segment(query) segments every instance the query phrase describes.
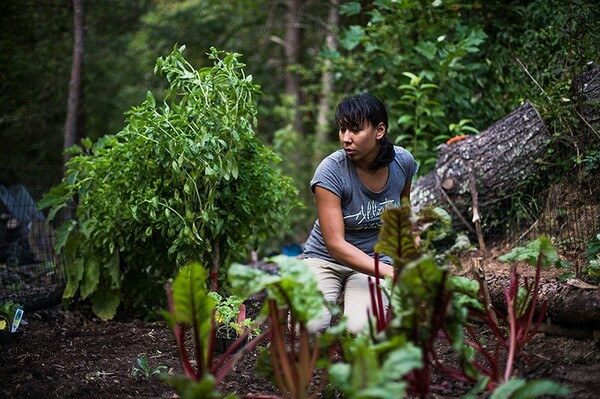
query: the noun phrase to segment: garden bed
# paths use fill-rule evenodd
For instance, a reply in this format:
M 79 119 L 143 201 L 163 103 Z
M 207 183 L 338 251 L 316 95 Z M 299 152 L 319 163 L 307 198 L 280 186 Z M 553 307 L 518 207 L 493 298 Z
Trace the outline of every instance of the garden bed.
M 132 378 L 132 372 L 137 358 L 147 356 L 150 367 L 165 366 L 170 374 L 178 374 L 182 372 L 174 340 L 164 322 L 145 322 L 140 320 L 103 322 L 85 317 L 80 313 L 63 311 L 59 308 L 52 308 L 27 315 L 28 324 L 24 328 L 24 333 L 14 342 L 0 347 L 0 384 L 4 398 L 79 398 L 83 397 L 104 398 L 131 398 L 135 397 L 166 398 L 178 397 L 170 386 L 156 377 L 146 379 L 142 377 Z M 575 339 L 562 336 L 553 336 L 538 334 L 526 347 L 530 363 L 520 363 L 517 371 L 518 375 L 529 379 L 548 378 L 561 382 L 570 387 L 572 391 L 568 398 L 589 399 L 597 397 L 597 387 L 600 381 L 600 343 L 592 339 Z M 278 389 L 268 381 L 257 377 L 254 372 L 257 349 L 244 356 L 221 386 L 222 392 L 237 392 L 240 396 L 251 397 L 259 395 L 279 395 Z M 439 387 L 432 398 L 459 398 L 464 392 L 464 387 L 439 375 L 434 375 L 434 384 Z M 453 351 L 442 346 L 438 348 L 443 360 L 449 363 L 453 361 Z

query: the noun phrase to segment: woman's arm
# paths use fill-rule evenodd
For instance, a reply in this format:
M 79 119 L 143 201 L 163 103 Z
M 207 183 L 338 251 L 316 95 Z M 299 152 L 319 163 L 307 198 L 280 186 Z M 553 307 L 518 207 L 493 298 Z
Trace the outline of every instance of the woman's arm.
M 316 186 L 315 193 L 316 207 L 323 237 L 330 256 L 340 263 L 360 272 L 374 276 L 375 272 L 374 260 L 367 254 L 345 240 L 343 217 L 341 207 L 341 199 L 336 195 L 324 188 Z M 392 265 L 379 262 L 379 269 L 380 276 L 389 276 L 393 277 L 394 273 Z
M 411 182 L 412 181 L 408 180 L 402 190 L 400 196 L 402 201 L 406 200 L 407 201 L 409 206 L 410 206 L 410 198 L 411 186 Z

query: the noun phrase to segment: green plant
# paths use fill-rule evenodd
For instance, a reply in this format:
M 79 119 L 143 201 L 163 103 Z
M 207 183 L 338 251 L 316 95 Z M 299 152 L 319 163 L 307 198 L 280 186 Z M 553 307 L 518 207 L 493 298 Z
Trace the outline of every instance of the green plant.
M 485 376 L 484 382 L 489 390 L 494 392 L 493 397 L 517 397 L 524 392 L 533 397 L 549 393 L 565 396 L 569 392 L 566 388 L 550 381 L 527 381 L 511 378 L 517 359 L 526 355 L 523 348 L 536 333 L 543 319 L 546 309 L 545 301 L 538 310 L 541 269 L 558 263 L 558 257 L 555 249 L 547 238 L 541 237 L 526 246 L 515 248 L 498 259 L 513 263 L 511 267 L 510 284 L 504 291 L 506 306 L 506 314 L 488 304 L 483 312 L 480 306 L 470 309 L 471 314 L 485 323 L 493 334 L 496 342 L 483 344 L 472 327 L 466 327 L 469 338 L 466 343 L 482 356 L 483 362 L 474 358 L 469 361 Z M 515 262 L 525 261 L 536 267 L 536 276 L 531 285 L 525 277 L 523 285 L 521 285 Z M 504 351 L 506 360 L 502 362 L 501 352 Z
M 582 270 L 581 273 L 585 279 L 593 283 L 600 284 L 600 255 L 594 259 L 591 259 L 587 264 Z
M 587 264 L 582 268 L 581 273 L 586 279 L 594 283 L 600 283 L 600 234 L 597 234 L 593 239 L 588 242 L 587 248 L 586 252 Z
M 477 377 L 474 369 L 468 368 L 468 362 L 460 362 L 467 367 L 462 373 L 456 373 L 444 367 L 442 363 L 437 361 L 437 355 L 434 349 L 435 342 L 441 337 L 446 337 L 462 358 L 469 358 L 462 332 L 467 316 L 467 304 L 477 306 L 476 294 L 477 284 L 465 278 L 451 275 L 449 271 L 450 258 L 446 256 L 437 256 L 433 245 L 448 234 L 449 221 L 447 213 L 438 208 L 425 208 L 417 215 L 413 215 L 410 207 L 386 210 L 382 215 L 383 227 L 375 250 L 394 258 L 395 278 L 392 287 L 389 319 L 383 335 L 387 340 L 397 336 L 402 336 L 419 350 L 423 364 L 407 372 L 402 378 L 409 383 L 408 392 L 413 395 L 424 397 L 429 394 L 431 387 L 431 367 L 437 367 L 455 379 L 465 382 L 475 382 Z M 415 236 L 422 237 L 420 245 L 415 245 Z
M 310 396 L 310 383 L 313 373 L 319 365 L 327 369 L 331 384 L 348 398 L 371 397 L 393 398 L 405 395 L 428 397 L 432 390 L 430 373 L 434 367 L 455 380 L 474 385 L 469 395 L 479 394 L 487 387 L 493 397 L 535 397 L 550 393 L 561 395 L 567 394 L 567 389 L 551 381 L 528 381 L 512 378 L 514 363 L 523 353 L 523 347 L 535 332 L 543 313 L 534 320 L 539 284 L 540 269 L 557 262 L 556 252 L 547 240 L 541 239 L 523 248 L 518 248 L 505 256 L 506 261 L 532 261 L 537 267 L 536 280 L 521 287 L 517 275 L 513 270 L 510 287 L 504 291 L 509 308 L 507 318 L 497 310 L 483 305 L 479 299 L 480 286 L 476 281 L 450 274 L 451 255 L 436 255 L 435 243 L 447 234 L 447 214 L 439 210 L 427 208 L 414 216 L 409 206 L 385 211 L 382 216 L 383 226 L 376 250 L 394 257 L 395 279 L 391 281 L 390 308 L 386 313 L 379 305 L 384 292 L 380 284 L 372 283 L 372 300 L 377 310 L 373 316 L 373 326 L 368 334 L 350 335 L 345 331 L 344 320 L 324 333 L 311 338 L 306 323 L 318 317 L 323 306 L 323 299 L 317 289 L 314 276 L 301 261 L 282 256 L 271 259 L 280 266 L 280 275 L 273 275 L 239 264 L 233 264 L 229 270 L 229 279 L 233 290 L 241 296 L 264 290 L 266 298 L 262 313 L 267 315 L 270 345 L 264 352 L 269 360 L 261 360 L 286 397 L 305 398 Z M 488 344 L 497 351 L 490 354 L 468 322 L 469 316 L 476 316 L 489 326 L 497 342 Z M 440 361 L 434 346 L 439 339 L 447 339 L 459 356 L 458 368 L 452 368 Z M 502 365 L 498 350 L 506 349 L 507 361 Z M 423 237 L 419 245 L 415 244 L 415 236 Z M 289 343 L 285 338 L 285 331 L 289 328 Z M 495 311 L 502 325 L 491 315 Z M 486 363 L 475 357 L 480 354 Z
M 600 255 L 600 233 L 599 233 L 591 240 L 589 242 L 587 246 L 586 255 L 588 259 L 588 260 L 592 260 Z
M 167 379 L 182 397 L 187 399 L 200 398 L 216 398 L 224 396 L 216 389 L 219 383 L 232 368 L 239 357 L 243 355 L 246 350 L 250 350 L 264 338 L 264 333 L 252 340 L 239 352 L 235 355 L 229 356 L 250 334 L 251 328 L 247 329 L 225 353 L 220 357 L 219 361 L 213 363 L 213 347 L 216 330 L 215 325 L 215 304 L 207 289 L 209 282 L 205 268 L 198 263 L 194 262 L 183 267 L 178 273 L 173 283 L 166 286 L 169 306 L 169 312 L 163 312 L 167 324 L 173 331 L 184 373 L 183 375 L 170 377 Z M 190 351 L 186 342 L 188 329 L 190 330 L 191 340 L 194 350 Z M 195 357 L 195 363 L 190 360 L 192 353 Z
M 63 295 L 65 302 L 77 297 L 91 300 L 94 312 L 103 319 L 113 318 L 122 302 L 127 309 L 149 312 L 165 303 L 159 289 L 184 263 L 199 260 L 208 268 L 214 290 L 219 278 L 227 272 L 222 266 L 243 258 L 262 240 L 285 226 L 287 213 L 296 203 L 296 191 L 289 178 L 280 174 L 274 165 L 281 160 L 259 141 L 254 132 L 257 114 L 254 96 L 260 92 L 251 77 L 244 74 L 239 54 L 220 52 L 213 48 L 208 56 L 214 66 L 196 70 L 183 58 L 184 47 L 179 47 L 166 57 L 157 59 L 155 72 L 167 79 L 166 100 L 160 105 L 150 92 L 143 104 L 129 110 L 126 125 L 121 132 L 101 138 L 96 143 L 83 139 L 83 149 L 69 161 L 63 181 L 49 192 L 40 203 L 40 208 L 51 208 L 48 217 L 52 221 L 61 209 L 76 204 L 76 218 L 65 222 L 56 232 L 56 249 L 64 251 L 70 263 L 67 269 L 67 284 Z
M 147 380 L 154 376 L 159 376 L 163 373 L 166 372 L 167 368 L 165 365 L 151 366 L 148 357 L 144 354 L 143 356 L 135 359 L 135 366 L 133 367 L 131 375 L 133 379 L 142 377 Z
M 309 391 L 313 375 L 316 369 L 319 352 L 319 343 L 317 339 L 311 339 L 308 327 L 309 321 L 319 318 L 324 305 L 323 297 L 318 289 L 315 276 L 301 260 L 281 255 L 270 260 L 279 265 L 280 275 L 274 275 L 239 264 L 232 264 L 229 273 L 229 279 L 233 289 L 243 297 L 265 290 L 266 300 L 261 313 L 268 315 L 269 358 L 271 362 L 263 361 L 263 374 L 272 377 L 285 397 L 303 399 L 311 396 Z M 286 340 L 286 331 L 289 331 L 289 344 Z M 314 394 L 319 394 L 319 389 L 315 389 Z
M 401 378 L 413 370 L 422 366 L 422 353 L 416 346 L 406 340 L 405 336 L 400 335 L 375 344 L 368 335 L 360 335 L 356 337 L 345 335 L 339 339 L 343 360 L 329 365 L 327 369 L 332 383 L 342 392 L 345 398 L 378 398 L 393 399 L 407 397 L 409 384 Z
M 339 10 L 348 21 L 340 33 L 340 50 L 335 52 L 324 52 L 322 56 L 332 60 L 339 83 L 345 83 L 348 91 L 361 91 L 368 90 L 379 96 L 389 106 L 391 115 L 398 115 L 399 121 L 391 120 L 390 133 L 394 135 L 397 127 L 405 138 L 397 140 L 409 146 L 421 166 L 421 173 L 427 173 L 435 163 L 435 147 L 444 142 L 448 134 L 448 121 L 459 121 L 468 117 L 479 124 L 483 122 L 478 113 L 486 97 L 480 95 L 487 83 L 485 76 L 490 67 L 485 60 L 483 44 L 488 38 L 483 26 L 475 23 L 464 17 L 478 6 L 456 1 L 433 2 L 407 1 L 379 1 L 369 4 L 368 10 L 358 1 L 346 2 Z M 398 101 L 399 88 L 404 98 Z M 412 80 L 406 85 L 406 77 Z
M 534 381 L 512 380 L 512 373 L 515 360 L 523 354 L 523 347 L 535 332 L 543 316 L 543 312 L 534 320 L 538 295 L 540 269 L 558 261 L 555 250 L 549 242 L 543 238 L 523 248 L 518 248 L 504 257 L 508 261 L 524 260 L 537 265 L 536 279 L 533 284 L 525 283 L 522 289 L 514 267 L 510 286 L 505 291 L 509 314 L 506 318 L 497 310 L 491 310 L 480 302 L 477 292 L 481 289 L 477 282 L 463 277 L 450 275 L 448 267 L 450 258 L 436 256 L 432 245 L 438 235 L 444 235 L 444 216 L 433 209 L 425 209 L 417 215 L 413 215 L 409 207 L 386 210 L 382 216 L 383 226 L 376 250 L 394 257 L 395 279 L 392 286 L 390 312 L 383 321 L 378 320 L 376 333 L 371 330 L 371 341 L 376 345 L 386 342 L 391 346 L 395 339 L 399 346 L 403 344 L 402 337 L 420 351 L 421 367 L 403 368 L 404 374 L 396 374 L 396 382 L 400 378 L 408 383 L 407 393 L 421 397 L 427 397 L 431 390 L 430 370 L 433 366 L 455 380 L 474 385 L 471 394 L 479 393 L 486 387 L 493 392 L 494 397 L 517 397 L 521 394 L 536 397 L 547 393 L 566 394 L 568 389 L 550 381 Z M 451 368 L 439 361 L 434 349 L 436 341 L 442 338 L 448 340 L 459 356 L 459 368 Z M 490 328 L 497 342 L 483 346 L 468 321 L 468 315 L 476 316 Z M 507 360 L 505 364 L 501 363 L 498 351 L 503 348 L 507 351 Z M 415 245 L 414 235 L 425 236 L 419 246 Z M 479 353 L 488 364 L 483 365 L 474 353 Z M 380 364 L 387 359 L 384 351 L 378 358 Z M 487 346 L 497 349 L 495 353 L 488 352 Z M 506 324 L 498 324 L 499 319 Z M 496 312 L 496 319 L 491 313 Z
M 5 301 L 7 302 L 2 302 L 0 305 L 0 315 L 12 318 L 14 315 L 17 309 L 23 309 L 23 306 L 18 303 L 16 303 L 12 301 Z
M 246 309 L 244 303 L 245 298 L 235 295 L 229 295 L 224 297 L 216 292 L 212 291 L 207 294 L 215 301 L 215 312 L 216 336 L 228 339 L 235 339 L 253 326 L 254 320 L 246 317 Z M 259 328 L 255 328 L 250 330 L 248 338 L 251 338 L 261 333 Z
M 409 78 L 409 83 L 399 85 L 402 95 L 400 99 L 394 106 L 398 108 L 400 116 L 397 121 L 401 133 L 395 138 L 395 142 L 403 145 L 430 170 L 436 162 L 435 147 L 450 138 L 446 133 L 442 133 L 439 128 L 445 115 L 441 104 L 433 98 L 438 86 L 432 83 L 427 83 L 423 76 L 418 76 L 409 72 L 403 72 L 403 75 Z M 437 135 L 431 133 L 438 131 Z
M 462 119 L 457 123 L 453 123 L 449 124 L 448 129 L 452 136 L 461 136 L 469 134 L 476 134 L 480 132 L 471 125 L 474 122 L 470 119 Z
M 20 322 L 21 315 L 17 315 L 17 311 L 21 314 L 23 310 L 23 306 L 19 304 L 12 301 L 8 301 L 0 303 L 0 331 L 11 331 L 13 321 L 16 317 L 19 322 Z

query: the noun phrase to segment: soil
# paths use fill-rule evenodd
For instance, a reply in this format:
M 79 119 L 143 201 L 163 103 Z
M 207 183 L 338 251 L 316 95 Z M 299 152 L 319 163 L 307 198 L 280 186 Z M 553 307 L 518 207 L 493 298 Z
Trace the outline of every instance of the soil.
M 136 359 L 147 355 L 151 367 L 165 366 L 169 374 L 181 374 L 182 370 L 172 334 L 164 322 L 147 322 L 139 320 L 116 320 L 105 322 L 88 317 L 78 312 L 66 311 L 59 307 L 29 313 L 24 319 L 29 323 L 22 328 L 23 333 L 12 342 L 0 345 L 0 385 L 3 398 L 159 398 L 178 398 L 177 394 L 169 384 L 157 377 L 131 377 Z M 591 399 L 600 396 L 600 343 L 593 339 L 576 339 L 563 336 L 552 336 L 539 333 L 526 346 L 528 361 L 519 361 L 516 376 L 528 379 L 548 378 L 563 384 L 572 389 L 568 398 Z M 220 385 L 220 391 L 228 393 L 234 392 L 243 397 L 281 397 L 280 391 L 268 380 L 257 377 L 255 370 L 258 348 L 243 354 L 233 370 Z M 464 386 L 441 375 L 433 374 L 433 384 L 437 387 L 430 398 L 459 398 L 467 391 Z M 437 348 L 441 359 L 450 365 L 454 360 L 452 349 L 442 346 Z M 316 397 L 325 397 L 322 393 Z

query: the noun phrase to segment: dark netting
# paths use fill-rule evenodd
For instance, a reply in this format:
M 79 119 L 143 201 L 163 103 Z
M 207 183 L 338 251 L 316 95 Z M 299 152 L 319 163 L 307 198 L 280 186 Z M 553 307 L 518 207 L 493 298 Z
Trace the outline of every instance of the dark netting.
M 581 263 L 586 261 L 582 259 L 576 259 L 585 256 L 588 244 L 600 231 L 600 209 L 599 186 L 600 182 L 597 178 L 590 182 L 583 182 L 572 178 L 553 185 L 531 201 L 528 207 L 529 211 L 527 217 L 507 232 L 508 240 L 514 245 L 521 245 L 541 235 L 545 235 L 550 238 L 561 254 Z M 530 206 L 534 201 L 537 206 Z
M 0 302 L 6 302 L 11 301 L 19 304 L 30 310 L 45 308 L 60 303 L 65 283 L 63 268 L 64 261 L 62 256 L 54 252 L 55 228 L 46 222 L 46 217 L 38 208 L 35 202 L 25 187 L 21 185 L 7 186 L 0 185 Z

